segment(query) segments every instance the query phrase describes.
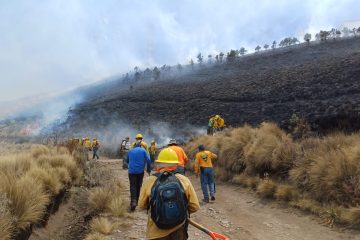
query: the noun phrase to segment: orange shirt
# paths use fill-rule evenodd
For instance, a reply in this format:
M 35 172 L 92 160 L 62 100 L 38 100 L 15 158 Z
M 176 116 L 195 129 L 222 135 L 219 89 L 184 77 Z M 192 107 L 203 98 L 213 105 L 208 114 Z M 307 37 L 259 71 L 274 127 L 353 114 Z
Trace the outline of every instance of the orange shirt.
M 188 158 L 186 154 L 182 148 L 178 146 L 170 146 L 171 149 L 175 151 L 178 157 L 179 163 L 178 165 L 184 167 L 185 167 L 186 163 L 188 162 Z

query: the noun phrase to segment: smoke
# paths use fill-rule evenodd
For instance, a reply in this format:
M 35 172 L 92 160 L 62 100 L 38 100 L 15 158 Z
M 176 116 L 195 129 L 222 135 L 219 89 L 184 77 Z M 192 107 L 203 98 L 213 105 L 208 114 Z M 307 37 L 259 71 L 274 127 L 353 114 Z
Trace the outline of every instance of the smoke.
M 67 93 L 53 96 L 49 95 L 44 96 L 36 96 L 32 98 L 28 98 L 22 99 L 5 104 L 6 110 L 2 112 L 3 114 L 0 119 L 4 129 L 11 129 L 10 133 L 5 135 L 24 136 L 33 137 L 42 134 L 47 134 L 52 132 L 54 127 L 57 126 L 66 120 L 68 111 L 83 99 L 82 94 L 76 91 L 72 91 Z
M 74 0 L 70 1 L 52 0 L 39 2 L 35 0 L 17 0 L 11 1 L 1 0 L 0 15 L 0 75 L 2 90 L 0 101 L 11 100 L 21 97 L 43 93 L 63 91 L 128 71 L 139 65 L 142 69 L 156 65 L 186 63 L 200 52 L 206 56 L 211 53 L 225 52 L 231 49 L 238 49 L 243 46 L 251 50 L 258 44 L 262 45 L 289 36 L 296 36 L 302 39 L 301 34 L 339 26 L 346 20 L 359 20 L 358 12 L 353 9 L 360 9 L 360 2 L 355 0 L 336 1 L 332 0 L 315 1 L 311 0 L 274 1 L 266 0 L 257 1 L 245 0 L 241 1 L 233 0 L 226 1 L 204 0 L 163 1 L 159 0 L 150 1 L 88 0 Z
M 16 117 L 36 115 L 39 122 L 33 126 L 39 126 L 33 133 L 51 131 L 54 125 L 59 126 L 68 117 L 67 113 L 70 108 L 85 99 L 89 100 L 106 89 L 94 86 L 64 94 L 60 94 L 83 85 L 87 85 L 112 76 L 118 76 L 138 66 L 143 70 L 148 67 L 166 65 L 186 64 L 200 52 L 205 56 L 244 47 L 251 52 L 254 47 L 290 36 L 297 36 L 301 41 L 303 33 L 308 32 L 313 34 L 321 29 L 341 26 L 344 21 L 359 19 L 358 12 L 353 9 L 360 9 L 360 2 L 355 0 L 336 1 L 332 0 L 315 1 L 311 0 L 281 0 L 277 1 L 263 0 L 258 1 L 244 0 L 217 1 L 213 0 L 154 1 L 84 0 L 51 0 L 39 2 L 35 0 L 16 0 L 12 1 L 0 0 L 0 78 L 2 90 L 0 97 L 0 117 L 16 113 Z M 134 128 L 132 123 L 118 123 L 119 116 L 111 120 L 99 117 L 101 113 L 93 116 L 100 122 L 96 129 L 79 126 L 79 137 L 87 135 L 101 139 L 107 144 L 114 146 L 125 136 L 133 136 L 140 131 L 145 133 L 146 139 L 156 138 L 161 144 L 165 144 L 170 138 L 187 138 L 193 132 L 204 131 L 190 126 L 184 129 L 174 129 L 165 124 L 149 124 L 150 131 Z M 37 96 L 16 101 L 11 101 L 25 96 Z M 114 82 L 109 82 L 106 87 L 111 90 Z
M 127 137 L 129 137 L 131 141 L 135 141 L 136 134 L 141 133 L 144 137 L 144 141 L 149 144 L 151 140 L 155 140 L 158 146 L 164 146 L 168 144 L 171 139 L 176 139 L 179 143 L 186 142 L 190 138 L 195 135 L 201 134 L 205 134 L 206 129 L 199 128 L 189 125 L 184 126 L 180 129 L 175 128 L 164 122 L 155 122 L 143 127 L 144 128 L 138 129 L 134 128 L 131 124 L 121 121 L 117 120 L 108 125 L 105 127 L 78 128 L 78 132 L 73 132 L 70 134 L 65 134 L 66 137 L 81 138 L 87 137 L 92 138 L 97 138 L 101 143 L 101 145 L 105 146 L 113 151 L 116 151 L 121 143 L 121 141 Z

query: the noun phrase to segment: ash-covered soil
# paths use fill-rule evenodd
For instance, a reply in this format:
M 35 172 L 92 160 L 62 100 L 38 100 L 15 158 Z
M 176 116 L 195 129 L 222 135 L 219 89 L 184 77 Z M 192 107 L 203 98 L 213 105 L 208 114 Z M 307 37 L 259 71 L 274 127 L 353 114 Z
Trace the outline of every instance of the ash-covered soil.
M 323 130 L 333 129 L 352 130 L 360 129 L 360 38 L 340 40 L 329 40 L 323 43 L 311 43 L 309 47 L 305 44 L 249 55 L 219 64 L 211 64 L 195 65 L 194 70 L 171 77 L 165 77 L 157 81 L 138 81 L 135 85 L 131 83 L 114 85 L 111 89 L 102 90 L 101 85 L 89 96 L 90 100 L 79 105 L 71 111 L 65 126 L 70 129 L 84 127 L 84 119 L 86 119 L 86 125 L 100 127 L 121 119 L 138 126 L 155 121 L 167 122 L 173 125 L 180 126 L 186 123 L 198 126 L 206 126 L 209 115 L 217 113 L 225 117 L 228 124 L 234 126 L 246 123 L 257 124 L 263 121 L 274 121 L 285 127 L 293 112 L 309 121 L 314 129 Z

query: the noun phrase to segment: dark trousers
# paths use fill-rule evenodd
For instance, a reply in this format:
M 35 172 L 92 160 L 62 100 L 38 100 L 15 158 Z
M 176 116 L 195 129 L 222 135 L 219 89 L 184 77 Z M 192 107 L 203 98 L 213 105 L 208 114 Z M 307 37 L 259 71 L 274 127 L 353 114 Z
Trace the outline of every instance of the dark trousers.
M 98 149 L 99 148 L 93 148 L 93 158 L 91 159 L 95 159 L 95 156 L 98 160 L 99 158 L 99 157 L 97 153 Z
M 130 191 L 130 197 L 131 201 L 136 201 L 137 204 L 139 197 L 144 175 L 144 173 L 136 174 L 131 174 L 129 173 Z
M 151 165 L 151 169 L 155 168 L 154 167 L 155 158 L 155 154 L 150 154 Z

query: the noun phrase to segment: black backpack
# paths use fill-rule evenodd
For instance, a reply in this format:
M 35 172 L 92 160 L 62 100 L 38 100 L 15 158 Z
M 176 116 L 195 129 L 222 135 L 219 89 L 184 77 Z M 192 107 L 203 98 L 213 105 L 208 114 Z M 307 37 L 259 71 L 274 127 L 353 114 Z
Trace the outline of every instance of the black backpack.
M 188 216 L 188 201 L 183 187 L 181 183 L 174 173 L 166 171 L 162 173 L 154 174 L 157 178 L 151 190 L 150 202 L 148 206 L 148 211 L 151 207 L 151 217 L 154 222 L 158 228 L 163 229 L 169 229 L 174 227 L 186 221 Z

